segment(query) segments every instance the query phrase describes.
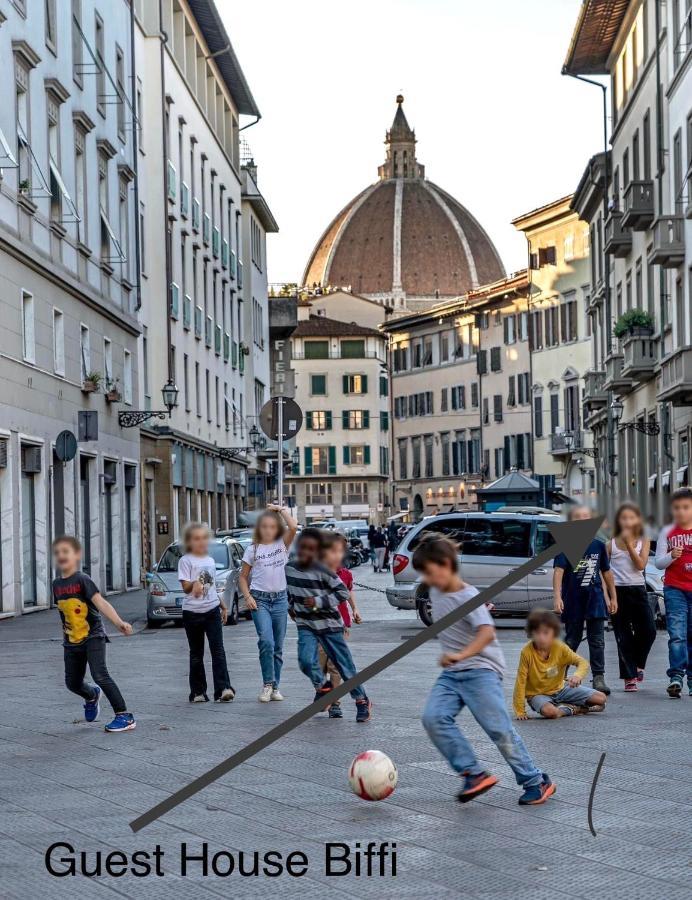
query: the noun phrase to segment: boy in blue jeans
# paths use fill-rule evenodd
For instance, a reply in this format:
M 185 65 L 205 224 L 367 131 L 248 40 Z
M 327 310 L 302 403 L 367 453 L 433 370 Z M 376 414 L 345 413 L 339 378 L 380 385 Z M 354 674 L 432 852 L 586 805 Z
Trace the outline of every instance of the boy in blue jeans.
M 300 670 L 311 680 L 315 688 L 315 700 L 325 698 L 332 689 L 331 681 L 325 674 L 318 660 L 318 647 L 322 648 L 344 681 L 358 674 L 344 635 L 344 625 L 338 604 L 350 602 L 349 592 L 343 581 L 320 562 L 323 540 L 321 529 L 308 527 L 302 531 L 297 541 L 295 561 L 285 566 L 290 616 L 296 622 L 298 633 L 298 658 Z M 356 721 L 362 723 L 370 721 L 372 705 L 362 686 L 358 685 L 350 693 L 356 703 Z
M 430 693 L 422 717 L 423 725 L 432 741 L 454 770 L 465 779 L 458 798 L 464 804 L 489 790 L 499 781 L 478 761 L 470 744 L 454 721 L 466 705 L 484 732 L 489 736 L 514 772 L 517 782 L 524 790 L 518 802 L 522 805 L 540 805 L 556 792 L 556 787 L 549 777 L 535 766 L 521 738 L 511 723 L 505 702 L 502 686 L 505 662 L 489 612 L 485 606 L 479 606 L 439 634 L 439 641 L 443 652 L 439 662 L 443 669 Z M 459 574 L 457 550 L 453 542 L 441 535 L 433 534 L 421 540 L 413 555 L 413 565 L 430 589 L 433 621 L 437 620 L 466 603 L 479 593 L 475 588 L 463 582 Z

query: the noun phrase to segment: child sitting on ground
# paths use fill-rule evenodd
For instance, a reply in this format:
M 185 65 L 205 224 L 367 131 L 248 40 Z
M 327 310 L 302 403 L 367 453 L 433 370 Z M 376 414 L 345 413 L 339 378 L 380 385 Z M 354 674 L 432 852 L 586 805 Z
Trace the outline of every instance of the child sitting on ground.
M 560 631 L 560 620 L 554 612 L 535 608 L 528 616 L 526 630 L 529 641 L 521 651 L 513 698 L 514 709 L 517 719 L 527 719 L 525 703 L 542 716 L 550 719 L 604 710 L 607 698 L 605 694 L 581 684 L 589 669 L 588 662 L 573 651 L 558 638 Z M 576 671 L 565 680 L 566 667 L 576 666 Z

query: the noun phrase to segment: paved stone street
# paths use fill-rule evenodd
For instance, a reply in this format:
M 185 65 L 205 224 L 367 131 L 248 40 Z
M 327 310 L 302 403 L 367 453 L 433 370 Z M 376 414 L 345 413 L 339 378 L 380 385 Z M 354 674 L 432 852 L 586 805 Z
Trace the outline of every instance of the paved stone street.
M 127 822 L 309 701 L 312 691 L 296 666 L 294 626 L 288 634 L 283 704 L 258 705 L 259 674 L 253 625 L 245 620 L 224 634 L 237 700 L 231 705 L 188 705 L 184 631 L 172 627 L 112 640 L 110 666 L 139 722 L 136 732 L 111 736 L 82 722 L 81 701 L 64 691 L 57 612 L 51 611 L 0 624 L 0 656 L 4 683 L 0 706 L 0 895 L 7 900 L 33 900 L 41 896 L 158 898 L 232 896 L 368 897 L 591 898 L 597 894 L 612 900 L 663 897 L 669 900 L 688 898 L 691 869 L 689 826 L 692 811 L 691 698 L 673 702 L 664 696 L 666 637 L 659 632 L 642 692 L 627 697 L 618 683 L 614 640 L 609 634 L 607 668 L 614 691 L 606 714 L 555 722 L 531 720 L 518 725 L 536 759 L 557 781 L 558 795 L 541 808 L 521 809 L 511 773 L 468 715 L 462 719 L 483 760 L 501 776 L 501 785 L 475 803 L 461 807 L 454 798 L 458 784 L 423 733 L 418 716 L 436 672 L 436 644 L 426 645 L 368 685 L 375 704 L 375 721 L 357 727 L 350 700 L 342 722 L 318 717 L 135 836 Z M 181 840 L 197 851 L 204 840 L 212 850 L 305 850 L 312 864 L 304 878 L 201 877 L 198 870 L 181 879 L 178 862 Z M 77 851 L 150 850 L 158 843 L 164 848 L 165 877 L 53 878 L 44 870 L 44 850 L 55 841 L 68 841 Z M 359 591 L 366 624 L 353 630 L 353 650 L 360 666 L 373 660 L 420 627 L 413 614 L 391 610 L 381 592 Z M 326 877 L 322 867 L 326 841 L 397 842 L 397 878 Z M 352 756 L 368 748 L 382 749 L 396 761 L 401 775 L 397 791 L 386 802 L 367 804 L 350 793 L 345 775 Z M 523 639 L 519 621 L 499 623 L 501 640 L 513 671 Z M 599 756 L 608 753 L 594 801 L 595 838 L 586 824 L 588 796 Z M 142 625 L 143 595 L 137 592 L 117 599 L 122 614 Z M 364 567 L 355 571 L 356 580 L 382 588 L 390 575 L 373 575 Z M 508 700 L 514 679 L 505 682 Z

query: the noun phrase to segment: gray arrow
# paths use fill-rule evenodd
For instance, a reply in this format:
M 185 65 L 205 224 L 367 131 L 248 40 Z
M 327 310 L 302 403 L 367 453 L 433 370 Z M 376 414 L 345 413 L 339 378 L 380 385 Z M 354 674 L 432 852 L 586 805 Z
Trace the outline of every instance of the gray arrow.
M 548 563 L 562 551 L 575 567 L 585 549 L 594 538 L 603 521 L 603 517 L 572 522 L 547 524 L 556 543 L 511 572 L 456 609 L 396 647 L 330 692 L 328 696 L 330 703 L 338 700 L 355 687 L 374 677 L 418 648 L 476 608 L 487 603 L 538 568 Z M 309 705 L 188 784 L 131 822 L 131 830 L 137 832 L 280 739 L 324 709 L 326 699 L 321 699 Z

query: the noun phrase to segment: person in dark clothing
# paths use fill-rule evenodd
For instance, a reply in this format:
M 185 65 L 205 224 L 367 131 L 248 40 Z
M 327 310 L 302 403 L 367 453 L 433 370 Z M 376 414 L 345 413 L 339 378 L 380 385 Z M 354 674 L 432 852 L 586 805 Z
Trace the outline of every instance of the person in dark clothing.
M 374 572 L 378 572 L 383 568 L 387 544 L 387 540 L 382 529 L 378 527 L 375 531 L 370 543 L 371 548 L 374 550 L 375 558 L 373 561 Z

